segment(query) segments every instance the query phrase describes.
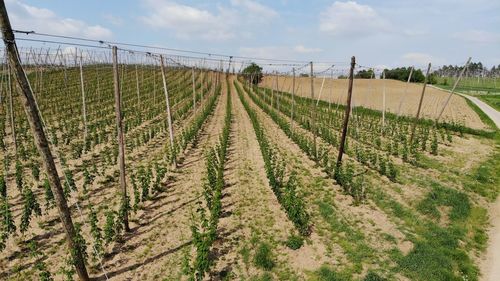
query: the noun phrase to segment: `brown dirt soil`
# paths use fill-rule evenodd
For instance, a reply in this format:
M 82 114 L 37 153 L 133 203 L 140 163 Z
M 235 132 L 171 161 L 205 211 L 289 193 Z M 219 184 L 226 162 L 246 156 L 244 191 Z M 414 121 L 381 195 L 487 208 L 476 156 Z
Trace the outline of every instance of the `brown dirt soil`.
M 203 155 L 205 149 L 215 143 L 222 129 L 225 112 L 225 92 L 219 98 L 214 113 L 203 126 L 199 134 L 199 141 L 197 147 L 188 147 L 183 160 L 177 169 L 170 172 L 170 179 L 165 187 L 166 191 L 156 196 L 154 200 L 147 201 L 137 213 L 130 216 L 130 226 L 133 231 L 123 237 L 124 243 L 112 243 L 108 246 L 104 260 L 104 267 L 110 280 L 154 280 L 166 276 L 172 276 L 176 280 L 181 267 L 182 249 L 190 243 L 190 217 L 201 190 L 201 182 L 205 169 Z M 53 208 L 47 217 L 33 219 L 27 234 L 22 240 L 32 237 L 36 240 L 40 248 L 47 256 L 46 262 L 55 279 L 62 277 L 54 274 L 63 264 L 66 255 L 64 233 Z M 21 247 L 21 236 L 10 240 L 6 250 L 2 253 L 0 268 L 5 277 L 14 280 L 22 279 L 26 277 L 12 272 L 13 268 L 23 269 L 32 267 L 33 263 L 32 259 L 24 256 L 28 255 L 25 248 Z M 127 166 L 134 166 L 161 153 L 169 135 L 164 135 L 140 147 L 127 155 Z M 101 208 L 117 208 L 116 184 L 109 184 L 89 191 L 92 204 Z M 86 204 L 79 199 L 84 217 L 79 216 L 74 204 L 76 200 L 74 195 L 69 201 L 75 222 L 87 219 L 87 211 L 83 209 Z M 17 221 L 22 210 L 22 202 L 18 192 L 13 194 L 15 200 L 11 202 L 13 215 Z M 93 268 L 89 266 L 89 273 L 100 280 L 105 278 L 100 267 Z M 91 240 L 87 239 L 87 252 L 92 253 Z M 105 218 L 101 210 L 99 217 L 102 229 Z M 105 173 L 110 174 L 116 167 L 108 166 Z M 81 165 L 82 159 L 78 161 L 71 161 L 70 165 Z M 95 179 L 94 187 L 104 178 L 100 176 Z M 82 179 L 75 177 L 78 186 L 82 186 Z M 191 113 L 184 122 L 194 118 Z M 176 271 L 172 271 L 171 265 L 175 265 Z M 84 227 L 82 232 L 87 233 L 88 229 Z M 132 185 L 128 181 L 129 193 Z M 15 183 L 11 182 L 10 186 L 14 187 Z M 11 253 L 8 257 L 3 253 Z M 44 191 L 36 190 L 39 194 Z M 40 199 L 39 204 L 45 203 Z M 38 194 L 39 198 L 44 195 Z
M 331 234 L 320 215 L 315 201 L 319 198 L 334 198 L 336 211 L 348 221 L 354 222 L 351 226 L 364 233 L 368 243 L 375 251 L 380 251 L 380 256 L 385 256 L 384 252 L 396 247 L 405 254 L 413 247 L 412 243 L 406 240 L 405 236 L 384 212 L 369 202 L 360 206 L 354 205 L 351 196 L 343 194 L 340 187 L 323 172 L 314 161 L 310 160 L 304 152 L 290 139 L 286 135 L 270 117 L 256 105 L 252 103 L 253 107 L 258 113 L 269 137 L 282 155 L 286 155 L 287 164 L 297 171 L 299 180 L 305 192 L 304 198 L 312 216 L 313 234 L 315 234 L 315 228 L 322 228 L 322 238 L 312 234 L 311 240 L 316 249 L 305 251 L 309 256 L 296 255 L 295 265 L 301 270 L 315 270 L 325 263 L 332 264 L 337 264 L 345 258 L 341 247 L 327 256 L 319 254 L 326 251 L 326 245 L 331 246 Z M 314 179 L 321 179 L 326 185 L 321 188 L 315 188 L 312 183 Z M 389 241 L 383 238 L 390 235 L 395 240 Z M 251 102 L 251 98 L 246 98 Z
M 401 114 L 414 116 L 417 111 L 419 101 L 422 90 L 422 84 L 410 83 L 405 96 L 406 83 L 394 80 L 366 79 L 355 79 L 353 89 L 353 104 L 356 106 L 362 106 L 378 110 L 383 110 L 383 88 L 385 82 L 386 92 L 386 110 L 394 113 L 398 113 L 399 105 L 402 99 Z M 481 120 L 477 114 L 467 104 L 464 98 L 456 95 L 453 95 L 449 103 L 442 116 L 443 120 L 458 122 L 475 129 L 486 129 L 487 127 Z M 423 102 L 421 116 L 425 118 L 436 118 L 449 94 L 447 92 L 430 87 L 427 87 Z M 345 104 L 347 95 L 348 79 L 334 79 L 326 78 L 321 96 L 322 100 Z M 310 86 L 310 78 L 304 77 L 296 78 L 297 93 L 301 96 L 311 97 Z M 291 92 L 292 77 L 278 77 L 278 88 L 284 91 Z M 275 84 L 275 80 L 274 76 L 266 76 L 261 83 L 261 86 L 272 88 Z M 323 78 L 314 78 L 315 99 L 319 96 Z
M 239 99 L 233 86 L 231 86 L 232 95 L 233 117 L 232 130 L 225 175 L 227 185 L 224 190 L 222 199 L 223 213 L 219 223 L 219 233 L 220 239 L 216 241 L 215 250 L 216 257 L 215 265 L 211 274 L 213 280 L 219 280 L 231 271 L 232 277 L 238 279 L 253 276 L 259 272 L 249 261 L 245 261 L 242 252 L 246 250 L 252 252 L 256 246 L 250 240 L 255 237 L 259 240 L 269 242 L 284 241 L 293 230 L 293 226 L 280 206 L 268 183 L 264 167 L 264 162 L 254 130 L 249 117 Z M 289 264 L 289 256 L 279 256 L 280 264 Z M 278 252 L 282 253 L 284 246 L 278 245 Z

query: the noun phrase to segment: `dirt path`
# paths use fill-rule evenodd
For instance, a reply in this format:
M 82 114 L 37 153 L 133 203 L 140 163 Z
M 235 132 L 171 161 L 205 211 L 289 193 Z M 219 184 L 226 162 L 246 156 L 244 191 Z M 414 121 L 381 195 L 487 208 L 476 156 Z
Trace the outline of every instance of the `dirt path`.
M 500 280 L 500 197 L 498 197 L 494 204 L 490 207 L 489 214 L 491 227 L 488 234 L 489 238 L 488 246 L 485 253 L 484 258 L 480 266 L 482 274 L 481 280 L 486 281 L 495 281 Z M 500 112 L 499 112 L 479 99 L 465 94 L 458 94 L 468 99 L 479 107 L 495 124 L 500 129 Z
M 468 99 L 478 106 L 484 113 L 490 117 L 497 127 L 498 128 L 500 128 L 500 112 L 496 110 L 495 109 L 479 99 L 478 98 L 463 94 L 459 94 L 462 96 Z
M 481 280 L 486 281 L 495 281 L 500 280 L 500 196 L 489 209 L 489 214 L 491 227 L 488 233 L 489 239 L 488 246 L 485 253 L 484 258 L 480 266 L 482 274 Z M 495 124 L 500 129 L 500 112 L 499 112 L 478 98 L 463 94 L 457 93 L 460 95 L 468 99 L 479 107 Z
M 191 243 L 190 219 L 200 195 L 202 179 L 205 171 L 203 157 L 205 149 L 215 143 L 222 129 L 225 113 L 226 95 L 224 92 L 219 99 L 214 112 L 202 129 L 199 140 L 198 145 L 188 150 L 183 160 L 175 171 L 166 191 L 150 202 L 132 218 L 135 226 L 131 235 L 125 238 L 125 243 L 114 248 L 112 253 L 106 258 L 105 265 L 108 271 L 108 276 L 112 280 L 153 280 L 168 277 L 172 280 L 178 280 L 181 275 L 181 265 L 185 247 Z
M 216 262 L 213 270 L 211 280 L 220 280 L 229 275 L 231 280 L 247 279 L 247 277 L 257 275 L 260 271 L 252 266 L 252 262 L 249 258 L 259 242 L 266 242 L 279 248 L 275 253 L 283 253 L 281 241 L 285 240 L 289 233 L 293 230 L 293 226 L 280 206 L 269 185 L 265 172 L 264 163 L 252 124 L 242 104 L 237 95 L 233 84 L 231 84 L 232 94 L 233 120 L 231 136 L 225 175 L 226 183 L 222 198 L 223 212 L 219 224 L 219 239 L 215 245 Z M 279 256 L 277 267 L 289 265 L 287 257 Z

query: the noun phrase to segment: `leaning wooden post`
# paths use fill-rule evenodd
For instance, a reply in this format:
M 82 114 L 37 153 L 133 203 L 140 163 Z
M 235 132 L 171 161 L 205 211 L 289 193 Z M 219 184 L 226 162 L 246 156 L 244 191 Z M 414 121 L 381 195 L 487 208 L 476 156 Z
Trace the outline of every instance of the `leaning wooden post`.
M 13 108 L 12 86 L 10 64 L 8 67 L 8 82 L 9 102 L 10 124 L 11 126 L 13 140 L 14 144 L 15 152 L 16 159 L 18 154 L 17 140 L 15 128 L 15 114 Z
M 413 145 L 413 141 L 416 128 L 416 125 L 420 116 L 421 109 L 425 92 L 429 76 L 431 65 L 431 63 L 429 63 L 428 67 L 424 81 L 424 83 L 421 95 L 419 102 L 417 113 L 416 117 L 412 126 L 411 134 L 410 139 L 410 143 L 409 141 L 410 147 Z
M 292 78 L 292 99 L 291 112 L 291 116 L 290 125 L 292 133 L 293 133 L 293 124 L 294 114 L 295 96 L 295 87 L 296 71 L 294 67 L 292 70 L 293 75 Z
M 471 57 L 469 57 L 464 67 L 460 73 L 458 78 L 455 82 L 451 92 L 449 94 L 437 118 L 436 119 L 436 123 L 440 119 L 446 107 L 455 91 L 456 88 L 461 79 L 471 60 Z
M 33 136 L 36 145 L 42 161 L 44 169 L 49 181 L 50 187 L 54 195 L 60 219 L 66 233 L 66 238 L 72 257 L 75 268 L 80 280 L 88 281 L 89 277 L 86 268 L 82 252 L 76 240 L 76 234 L 69 210 L 54 160 L 43 127 L 40 115 L 35 102 L 32 90 L 25 72 L 22 67 L 17 48 L 5 5 L 5 1 L 0 1 L 0 24 L 3 39 L 9 59 L 9 63 L 17 81 L 21 94 L 21 98 Z
M 400 116 L 401 112 L 402 105 L 405 99 L 406 99 L 407 93 L 408 88 L 411 81 L 412 76 L 414 68 L 413 65 L 410 70 L 410 73 L 408 78 L 407 81 L 404 92 L 403 96 L 400 101 L 398 109 L 398 111 L 397 115 Z
M 312 118 L 311 127 L 313 134 L 314 143 L 313 144 L 314 154 L 314 158 L 316 162 L 317 160 L 317 142 L 316 121 L 316 108 L 314 105 L 314 76 L 313 67 L 313 63 L 311 60 L 310 65 L 310 76 L 311 96 L 311 102 Z
M 135 65 L 135 71 L 136 81 L 136 85 L 137 103 L 137 107 L 140 113 L 141 109 L 140 94 L 139 77 L 138 70 L 138 66 L 137 61 L 134 61 Z
M 345 141 L 347 136 L 348 125 L 351 108 L 352 93 L 354 76 L 355 60 L 355 59 L 354 55 L 351 59 L 351 65 L 349 77 L 348 94 L 347 98 L 347 102 L 345 111 L 345 115 L 343 124 L 343 128 L 339 147 L 339 151 L 336 164 L 337 170 L 341 165 L 342 161 L 342 157 L 344 152 Z
M 382 133 L 383 133 L 385 125 L 385 120 L 386 102 L 386 84 L 385 77 L 386 79 L 385 70 L 382 75 L 383 77 L 383 102 L 382 119 Z
M 166 75 L 165 71 L 164 60 L 162 55 L 160 55 L 161 67 L 162 77 L 163 81 L 163 85 L 166 103 L 168 127 L 169 127 L 169 133 L 171 149 L 174 149 L 174 133 L 172 123 L 171 113 L 169 101 L 169 97 L 167 85 L 166 80 Z M 173 162 L 174 166 L 176 166 L 176 160 L 174 157 Z
M 192 69 L 192 86 L 193 102 L 193 111 L 196 112 L 196 97 L 195 80 L 195 71 L 193 66 Z
M 79 63 L 80 79 L 81 86 L 82 100 L 82 108 L 84 127 L 84 142 L 87 138 L 87 125 L 86 106 L 85 91 L 83 73 L 82 58 L 83 56 L 81 52 Z
M 117 135 L 118 147 L 119 151 L 118 158 L 120 173 L 120 188 L 122 195 L 122 204 L 127 204 L 128 206 L 128 201 L 126 185 L 125 162 L 125 150 L 123 129 L 122 122 L 121 100 L 120 81 L 118 67 L 117 50 L 117 46 L 112 46 L 113 64 L 114 91 L 115 99 L 115 111 L 117 131 Z M 123 220 L 125 231 L 129 233 L 130 229 L 128 219 L 128 210 L 129 209 L 125 208 L 124 216 Z

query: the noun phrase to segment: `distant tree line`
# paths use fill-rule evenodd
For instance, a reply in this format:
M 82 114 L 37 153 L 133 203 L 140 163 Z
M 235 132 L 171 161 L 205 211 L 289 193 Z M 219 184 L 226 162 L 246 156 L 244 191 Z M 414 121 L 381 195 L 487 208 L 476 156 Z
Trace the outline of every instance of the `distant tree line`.
M 500 75 L 500 64 L 489 69 L 482 64 L 482 62 L 471 62 L 468 66 L 466 73 L 467 77 L 492 77 Z M 463 65 L 458 66 L 456 65 L 445 65 L 434 71 L 434 75 L 435 74 L 441 77 L 449 77 L 456 76 L 463 69 Z

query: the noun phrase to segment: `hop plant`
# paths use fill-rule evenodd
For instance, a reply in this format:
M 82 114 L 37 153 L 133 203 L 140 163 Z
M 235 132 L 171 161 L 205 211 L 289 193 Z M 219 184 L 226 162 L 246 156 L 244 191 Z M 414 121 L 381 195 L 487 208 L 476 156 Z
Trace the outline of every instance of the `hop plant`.
M 45 196 L 45 202 L 46 200 L 45 206 L 46 210 L 51 208 L 55 205 L 54 196 L 49 182 L 47 178 L 45 178 L 43 184 Z
M 38 250 L 38 247 L 35 240 L 33 240 L 29 242 L 28 246 L 30 250 L 30 255 L 37 260 L 34 267 L 38 272 L 39 280 L 42 281 L 52 281 L 53 279 L 50 272 L 48 271 L 47 266 L 43 260 L 38 258 L 45 256 Z
M 7 196 L 7 188 L 5 179 L 3 174 L 1 174 L 0 177 L 0 196 L 4 198 Z
M 99 223 L 96 213 L 92 207 L 90 207 L 89 216 L 89 222 L 91 230 L 90 231 L 91 234 L 93 239 L 93 250 L 92 254 L 94 262 L 98 260 L 98 259 L 102 257 L 104 251 L 103 242 L 102 232 L 101 227 L 100 229 L 98 225 Z
M 115 228 L 115 212 L 113 211 L 107 211 L 105 215 L 106 217 L 106 222 L 104 228 L 104 240 L 106 245 L 110 243 L 114 239 L 116 235 Z
M 23 168 L 21 163 L 18 159 L 18 161 L 16 161 L 15 172 L 15 178 L 16 184 L 20 192 L 21 190 L 22 192 L 23 184 Z
M 438 154 L 438 143 L 437 136 L 438 135 L 434 134 L 431 145 L 431 154 L 436 155 Z
M 32 191 L 30 187 L 25 187 L 24 190 L 23 194 L 24 200 L 24 206 L 22 215 L 21 219 L 20 230 L 23 233 L 25 233 L 29 226 L 33 213 L 37 216 L 41 216 L 41 209 L 39 204 L 37 201 L 35 196 Z

